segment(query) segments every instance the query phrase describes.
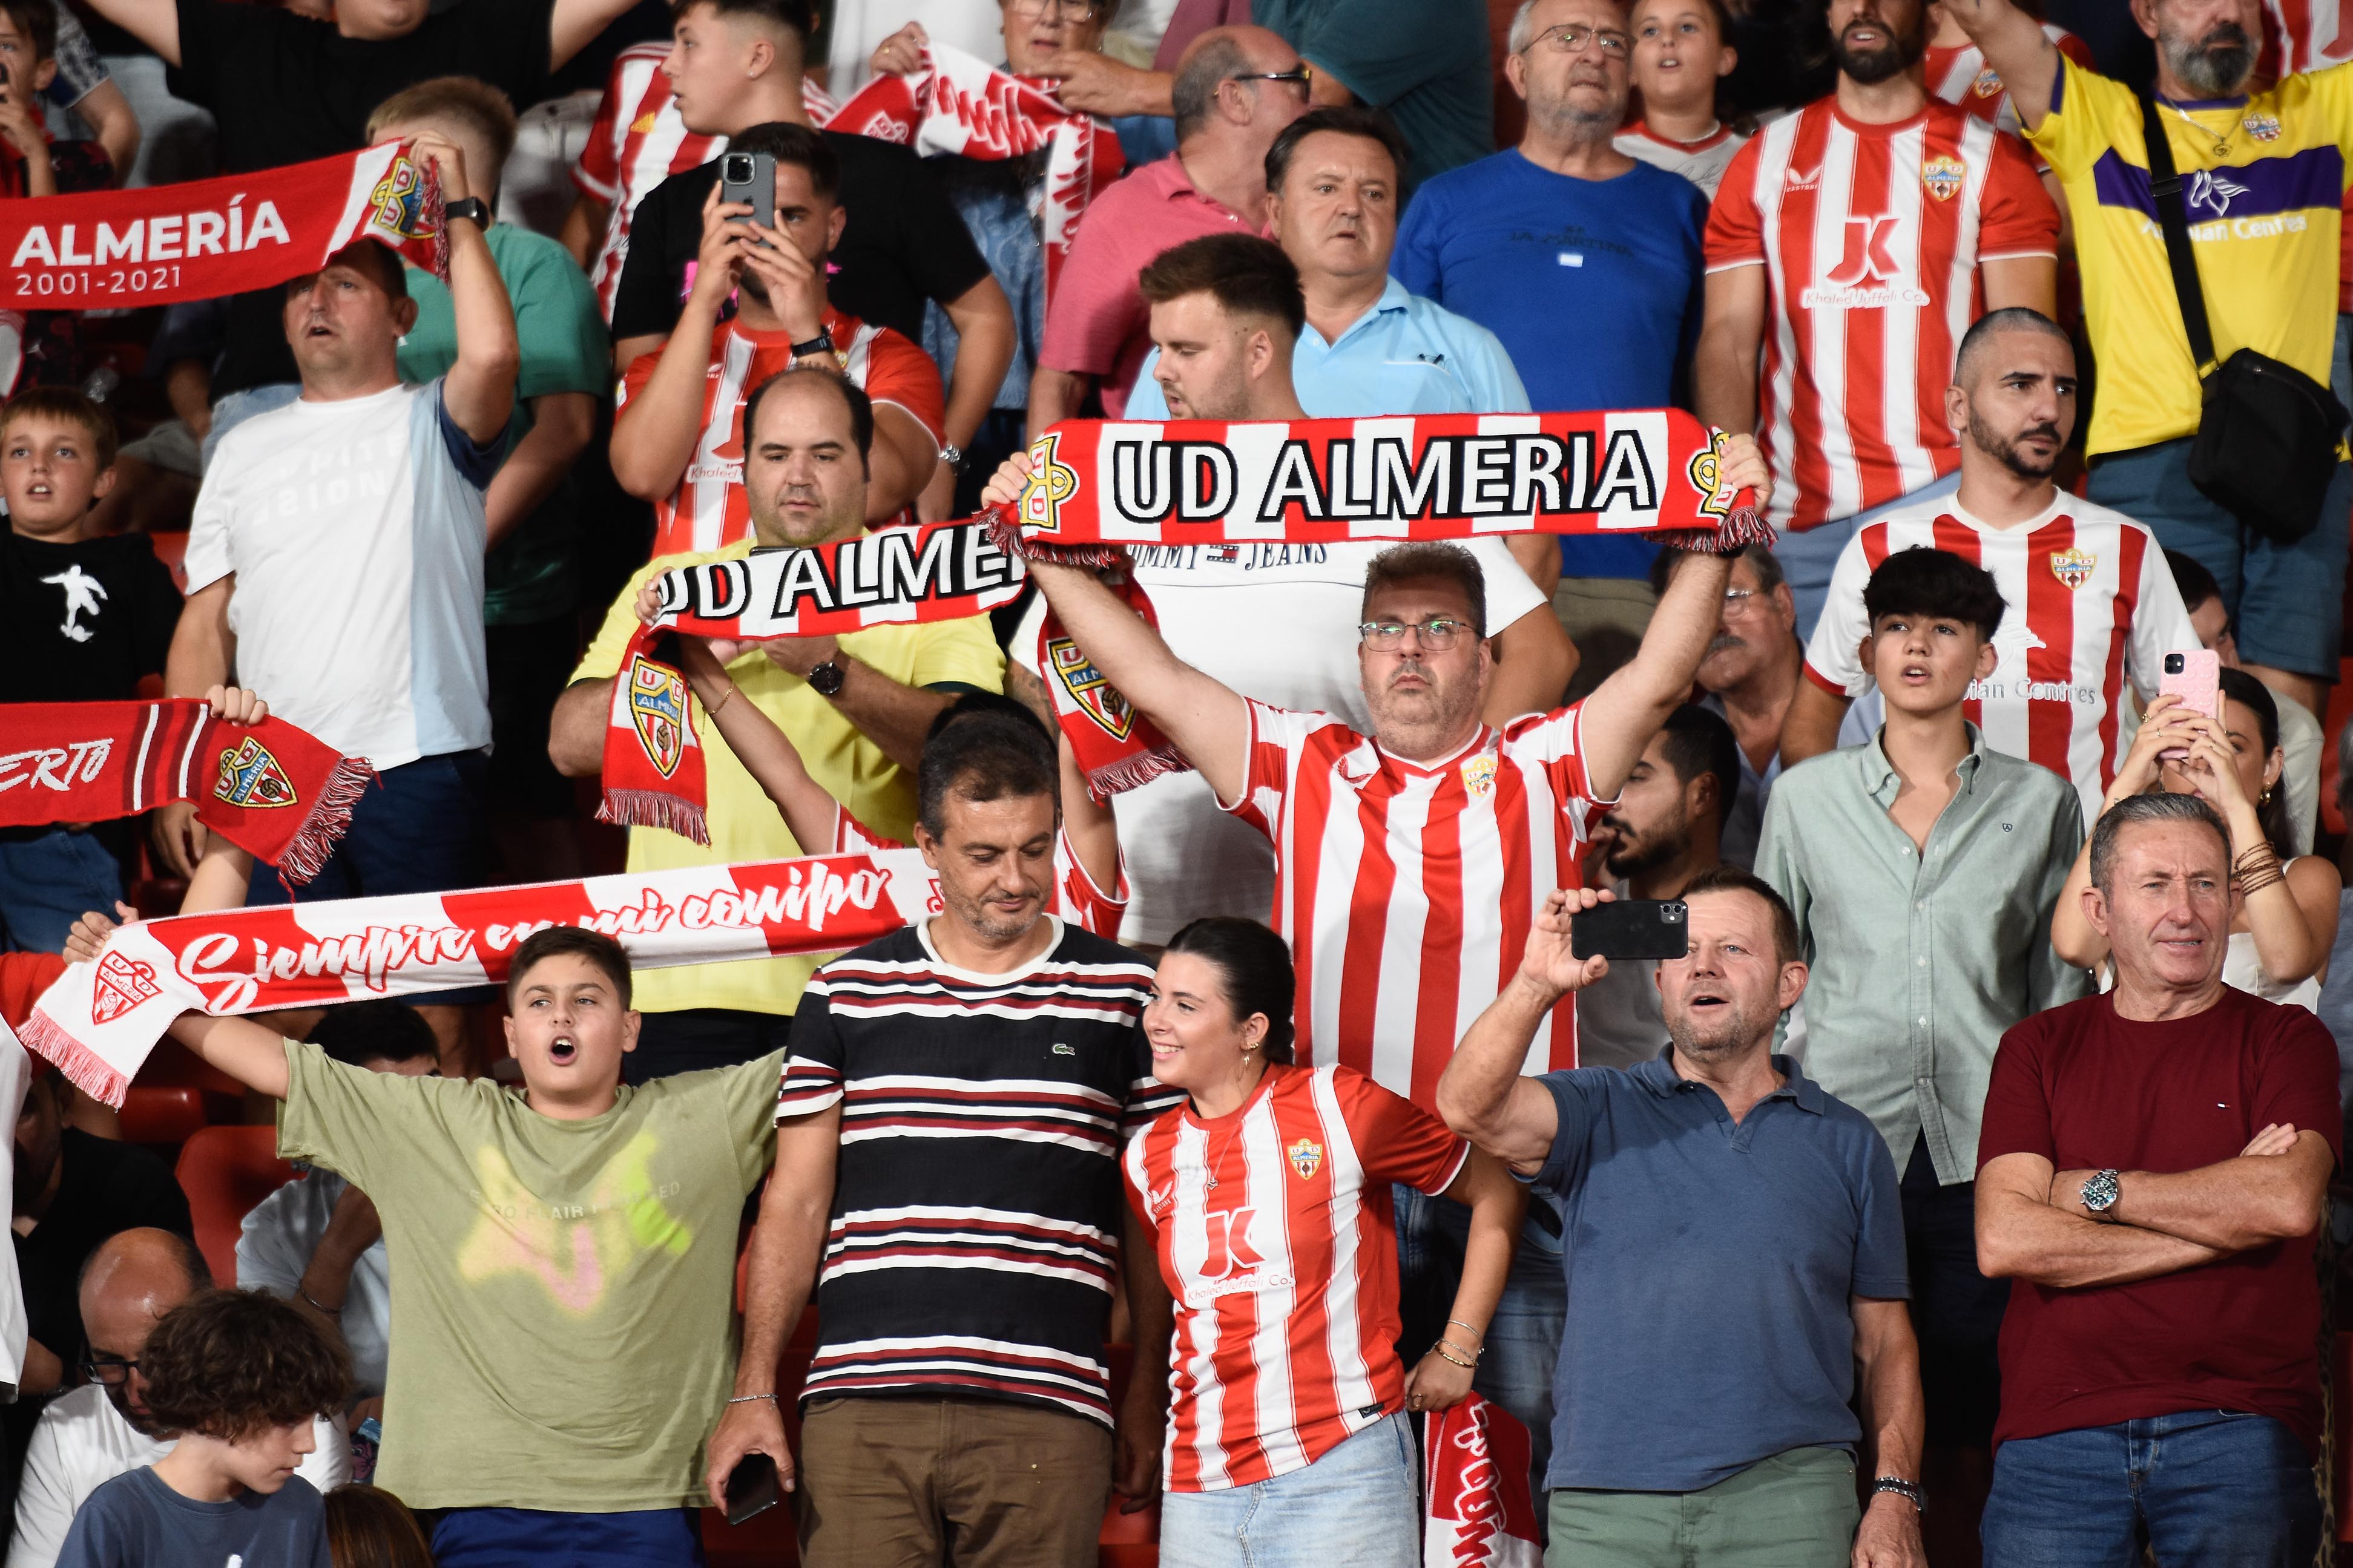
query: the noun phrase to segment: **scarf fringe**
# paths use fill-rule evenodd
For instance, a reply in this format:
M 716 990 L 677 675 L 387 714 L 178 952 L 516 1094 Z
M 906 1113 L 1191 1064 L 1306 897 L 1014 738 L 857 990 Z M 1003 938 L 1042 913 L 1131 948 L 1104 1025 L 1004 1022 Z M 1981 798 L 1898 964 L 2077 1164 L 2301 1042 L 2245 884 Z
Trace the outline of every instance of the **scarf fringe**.
M 643 826 L 665 829 L 706 847 L 711 843 L 704 807 L 672 793 L 640 789 L 608 789 L 604 792 L 596 820 L 625 826 Z
M 1027 537 L 1009 510 L 1000 505 L 992 504 L 982 509 L 974 519 L 986 529 L 992 542 L 1004 553 L 1026 561 L 1100 568 L 1123 564 L 1129 559 L 1124 547 L 1109 544 L 1057 545 Z
M 101 1102 L 120 1109 L 126 1096 L 130 1079 L 74 1038 L 44 1014 L 35 1010 L 16 1031 L 19 1040 L 55 1067 L 79 1089 Z
M 1694 529 L 1663 531 L 1654 537 L 1661 545 L 1690 552 L 1725 555 L 1736 554 L 1753 543 L 1771 546 L 1778 542 L 1778 532 L 1754 507 L 1743 507 L 1734 510 L 1720 525 L 1713 529 Z
M 283 879 L 296 884 L 306 884 L 318 875 L 350 825 L 353 813 L 377 775 L 372 765 L 363 759 L 344 757 L 338 760 L 320 791 L 312 807 L 275 864 Z
M 1086 780 L 1090 792 L 1099 803 L 1108 804 L 1110 796 L 1143 786 L 1162 776 L 1193 771 L 1193 767 L 1172 744 L 1119 757 L 1087 770 Z

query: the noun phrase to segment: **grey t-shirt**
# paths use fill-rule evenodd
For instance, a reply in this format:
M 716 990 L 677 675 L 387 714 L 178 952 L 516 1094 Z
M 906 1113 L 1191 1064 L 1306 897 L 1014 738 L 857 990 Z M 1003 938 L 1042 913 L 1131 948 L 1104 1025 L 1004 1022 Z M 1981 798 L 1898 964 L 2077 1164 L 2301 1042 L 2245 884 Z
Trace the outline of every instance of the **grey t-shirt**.
M 58 1568 L 332 1568 L 326 1536 L 323 1500 L 306 1481 L 292 1477 L 274 1494 L 248 1491 L 226 1502 L 205 1502 L 181 1496 L 145 1466 L 98 1487 L 76 1515 L 58 1559 Z
M 1791 1058 L 1772 1058 L 1786 1082 L 1736 1125 L 1714 1091 L 1679 1078 L 1666 1056 L 1621 1070 L 1590 1068 L 1543 1075 L 1560 1113 L 1553 1152 L 1531 1186 L 1562 1203 L 1567 1313 L 1555 1379 L 1554 1444 L 1546 1487 L 1683 1493 L 1705 1489 L 1775 1455 L 1803 1447 L 1856 1447 L 1861 1426 L 1848 1404 L 1854 1384 L 1852 1298 L 1907 1299 L 1909 1290 L 1897 1174 L 1885 1145 L 1866 1118 L 1807 1079 Z M 1707 1353 L 1627 1354 L 1629 1326 L 1691 1322 L 1696 1310 L 1706 1322 Z

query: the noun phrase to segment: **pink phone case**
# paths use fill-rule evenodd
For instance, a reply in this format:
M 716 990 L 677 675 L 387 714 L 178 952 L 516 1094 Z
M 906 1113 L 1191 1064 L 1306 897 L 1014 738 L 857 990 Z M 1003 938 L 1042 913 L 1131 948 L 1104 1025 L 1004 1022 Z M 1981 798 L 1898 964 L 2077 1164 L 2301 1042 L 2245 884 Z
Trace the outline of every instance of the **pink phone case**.
M 2211 720 L 2220 718 L 2219 656 L 2210 649 L 2171 651 L 2163 658 L 2167 667 L 2178 656 L 2185 667 L 2178 674 L 2168 669 L 2160 675 L 2160 695 L 2176 695 L 2184 706 Z

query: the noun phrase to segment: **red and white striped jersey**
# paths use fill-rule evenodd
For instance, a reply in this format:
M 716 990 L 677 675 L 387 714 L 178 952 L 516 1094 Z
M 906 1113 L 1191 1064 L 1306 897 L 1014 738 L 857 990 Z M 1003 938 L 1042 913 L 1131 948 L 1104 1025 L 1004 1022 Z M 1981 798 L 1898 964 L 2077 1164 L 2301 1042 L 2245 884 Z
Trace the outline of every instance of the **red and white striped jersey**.
M 1452 756 L 1425 763 L 1401 760 L 1330 714 L 1291 711 L 1250 701 L 1250 750 L 1243 797 L 1227 808 L 1271 840 L 1277 858 L 1271 924 L 1292 943 L 1298 980 L 1297 1047 L 1301 1060 L 1346 1066 L 1427 1110 L 1457 1042 L 1517 969 L 1535 915 L 1554 889 L 1580 887 L 1578 855 L 1595 803 L 1580 753 L 1581 705 L 1515 720 L 1501 732 L 1486 726 Z M 1576 1066 L 1574 1010 L 1565 998 L 1531 1047 L 1525 1070 L 1535 1074 Z
M 749 394 L 792 362 L 789 332 L 749 331 L 736 318 L 722 323 L 712 335 L 702 432 L 675 492 L 653 504 L 657 524 L 652 556 L 718 550 L 751 534 L 748 501 L 744 487 L 742 408 Z M 944 426 L 944 394 L 937 365 L 918 345 L 892 329 L 871 326 L 828 308 L 824 320 L 847 380 L 865 390 L 873 403 L 896 405 L 913 417 L 938 442 Z M 661 349 L 643 354 L 628 367 L 617 401 L 616 423 L 622 421 L 658 365 Z M 911 508 L 899 521 L 913 522 Z
M 2119 731 L 2127 680 L 2145 704 L 2158 692 L 2163 654 L 2200 647 L 2164 555 L 2148 529 L 2130 518 L 2062 491 L 2038 517 L 2007 528 L 1983 523 L 1947 499 L 1897 510 L 1857 531 L 1839 558 L 1806 660 L 1807 676 L 1830 692 L 1858 697 L 1873 684 L 1858 656 L 1858 645 L 1870 629 L 1862 597 L 1869 574 L 1893 552 L 1925 546 L 1950 551 L 1993 574 L 2007 607 L 1995 641 L 2000 659 L 1989 679 L 1972 684 L 1966 711 L 1991 748 L 2044 765 L 2075 784 L 2089 824 L 2129 742 Z
M 1666 138 L 1650 130 L 1644 122 L 1638 121 L 1620 129 L 1612 142 L 1617 151 L 1686 178 L 1713 198 L 1729 164 L 1747 138 L 1720 122 L 1712 133 L 1689 143 Z
M 607 321 L 627 254 L 630 226 L 638 204 L 649 191 L 670 176 L 707 163 L 724 150 L 726 137 L 699 135 L 689 131 L 675 105 L 670 84 L 660 66 L 670 46 L 656 41 L 629 46 L 615 58 L 588 138 L 574 168 L 574 182 L 584 193 L 609 206 L 604 233 L 590 270 L 590 280 Z
M 1453 1182 L 1468 1157 L 1468 1146 L 1435 1117 L 1345 1068 L 1270 1065 L 1249 1101 L 1229 1115 L 1203 1121 L 1187 1103 L 1165 1113 L 1130 1142 L 1122 1161 L 1131 1203 L 1154 1233 L 1156 1256 L 1176 1307 L 1166 1473 L 1171 1491 L 1208 1491 L 1249 1485 L 1297 1470 L 1402 1405 L 1404 1374 L 1394 1346 L 1401 1331 L 1390 1184 L 1401 1182 L 1436 1196 Z
M 1928 47 L 1925 58 L 1926 84 L 1930 95 L 2015 134 L 2022 129 L 2017 111 L 1998 74 L 1986 66 L 1982 52 L 1974 43 L 1956 46 Z M 2095 68 L 2089 47 L 2074 35 L 2051 23 L 2042 25 L 2045 37 L 2064 55 L 2087 69 Z
M 1054 881 L 1049 891 L 1044 912 L 1066 919 L 1096 936 L 1116 942 L 1129 897 L 1124 856 L 1116 868 L 1113 888 L 1106 892 L 1091 877 L 1071 845 L 1066 830 L 1058 828 L 1054 847 Z M 837 805 L 832 852 L 839 854 L 907 848 L 905 844 L 873 832 Z
M 1807 529 L 1894 501 L 1958 467 L 1957 439 L 1944 420 L 1943 399 L 1959 340 L 1984 308 L 1980 262 L 2056 254 L 2058 218 L 2022 143 L 1953 106 L 1932 100 L 1920 115 L 1885 126 L 1853 122 L 1826 99 L 1764 128 L 1745 145 L 1726 171 L 1707 224 L 1706 256 L 1710 272 L 1758 265 L 1767 269 L 1768 303 L 1758 402 L 1758 436 L 1775 475 L 1770 520 L 1779 528 Z

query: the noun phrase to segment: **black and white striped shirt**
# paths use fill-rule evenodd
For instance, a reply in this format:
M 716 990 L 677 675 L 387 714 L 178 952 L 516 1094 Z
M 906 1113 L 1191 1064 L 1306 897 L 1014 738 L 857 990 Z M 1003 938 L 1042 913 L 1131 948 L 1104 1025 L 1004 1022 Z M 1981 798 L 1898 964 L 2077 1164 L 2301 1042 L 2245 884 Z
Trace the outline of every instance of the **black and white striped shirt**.
M 841 1104 L 840 1150 L 829 1232 L 818 1287 L 819 1337 L 803 1399 L 918 1390 L 1043 1404 L 1110 1423 L 1103 1339 L 1121 1235 L 1120 1156 L 1126 1139 L 1180 1098 L 1153 1080 L 1140 1022 L 1153 971 L 1138 954 L 1056 920 L 1057 939 L 1041 957 L 1019 972 L 984 975 L 944 963 L 918 923 L 840 957 L 816 973 L 797 1016 L 776 1111 L 780 1121 Z

